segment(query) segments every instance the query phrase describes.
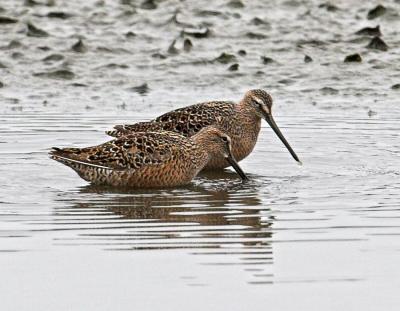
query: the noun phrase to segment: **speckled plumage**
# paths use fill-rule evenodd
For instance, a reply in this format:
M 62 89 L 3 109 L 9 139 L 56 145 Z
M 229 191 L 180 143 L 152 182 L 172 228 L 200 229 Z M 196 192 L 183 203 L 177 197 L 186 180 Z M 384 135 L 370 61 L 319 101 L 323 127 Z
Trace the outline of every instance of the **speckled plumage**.
M 115 186 L 124 186 L 137 188 L 178 186 L 190 182 L 214 155 L 220 154 L 225 157 L 231 156 L 230 138 L 215 128 L 207 127 L 190 138 L 170 131 L 148 132 L 135 132 L 97 146 L 82 148 L 54 148 L 50 153 L 50 157 L 74 169 L 80 177 L 95 184 L 103 184 Z
M 188 137 L 192 136 L 206 126 L 213 125 L 231 137 L 232 141 L 232 151 L 233 155 L 238 162 L 248 156 L 252 151 L 256 143 L 261 127 L 261 119 L 266 117 L 266 113 L 272 119 L 271 111 L 272 105 L 272 98 L 268 93 L 262 90 L 252 90 L 247 92 L 242 100 L 236 104 L 232 102 L 220 101 L 215 101 L 197 104 L 172 111 L 162 115 L 151 121 L 147 122 L 141 122 L 130 125 L 116 125 L 113 130 L 106 132 L 109 136 L 120 137 L 133 132 L 144 131 L 164 130 L 179 133 Z M 205 168 L 208 169 L 224 168 L 230 166 L 223 157 L 217 155 L 208 162 Z
M 139 131 L 160 130 L 172 131 L 183 135 L 189 137 L 195 134 L 204 127 L 217 123 L 219 119 L 227 118 L 233 115 L 235 106 L 234 102 L 211 102 L 201 103 L 177 109 L 162 115 L 151 121 L 147 122 L 141 122 L 130 125 L 116 125 L 112 131 L 108 131 L 107 134 L 114 137 L 119 137 L 130 133 Z

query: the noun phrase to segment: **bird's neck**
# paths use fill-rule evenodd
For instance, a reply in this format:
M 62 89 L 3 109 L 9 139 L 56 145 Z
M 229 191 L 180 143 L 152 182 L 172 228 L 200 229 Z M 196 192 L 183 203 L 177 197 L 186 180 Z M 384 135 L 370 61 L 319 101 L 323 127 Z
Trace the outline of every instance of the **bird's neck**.
M 201 151 L 207 154 L 207 158 L 209 159 L 214 155 L 215 151 L 215 146 L 212 141 L 210 141 L 209 133 L 207 133 L 207 130 L 201 130 L 201 131 L 195 134 L 192 138 Z
M 200 130 L 199 132 L 192 136 L 192 138 L 196 144 L 202 147 L 207 145 L 207 134 L 204 130 Z

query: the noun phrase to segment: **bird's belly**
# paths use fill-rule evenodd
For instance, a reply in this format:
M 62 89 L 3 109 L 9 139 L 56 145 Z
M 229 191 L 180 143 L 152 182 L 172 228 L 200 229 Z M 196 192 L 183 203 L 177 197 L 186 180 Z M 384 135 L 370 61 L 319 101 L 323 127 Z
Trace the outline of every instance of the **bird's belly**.
M 78 173 L 82 178 L 94 184 L 107 185 L 117 187 L 140 188 L 159 188 L 180 186 L 189 183 L 193 179 L 204 165 L 206 160 L 204 156 L 201 156 L 195 163 L 186 158 L 182 162 L 182 158 L 169 161 L 161 165 L 146 166 L 136 171 L 129 170 L 117 171 L 100 169 L 95 174 L 91 174 L 88 170 Z

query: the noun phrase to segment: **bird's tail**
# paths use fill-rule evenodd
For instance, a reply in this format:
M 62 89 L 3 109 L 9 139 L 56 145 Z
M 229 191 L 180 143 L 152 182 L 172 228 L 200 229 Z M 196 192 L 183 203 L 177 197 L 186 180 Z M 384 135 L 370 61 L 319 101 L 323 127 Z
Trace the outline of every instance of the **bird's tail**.
M 96 164 L 89 163 L 84 161 L 73 158 L 73 153 L 75 150 L 75 148 L 69 148 L 61 149 L 54 146 L 49 153 L 50 158 L 63 164 L 71 168 L 82 178 L 90 182 L 98 184 L 106 183 L 107 179 L 116 169 Z
M 122 125 L 117 125 L 111 130 L 105 131 L 106 134 L 112 137 L 119 137 L 123 136 L 126 131 L 124 130 L 124 126 Z

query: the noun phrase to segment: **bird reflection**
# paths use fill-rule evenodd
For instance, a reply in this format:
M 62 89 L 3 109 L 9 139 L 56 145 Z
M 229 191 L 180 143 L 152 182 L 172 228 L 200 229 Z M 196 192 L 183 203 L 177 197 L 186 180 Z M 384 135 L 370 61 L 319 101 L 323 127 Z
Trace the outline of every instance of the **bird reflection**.
M 82 210 L 82 215 L 88 215 L 92 211 L 91 224 L 102 224 L 104 227 L 86 230 L 79 234 L 78 241 L 83 242 L 104 245 L 107 249 L 118 250 L 135 250 L 190 249 L 193 254 L 224 255 L 217 260 L 212 260 L 205 264 L 234 264 L 247 265 L 272 263 L 271 230 L 272 219 L 269 215 L 269 208 L 263 205 L 258 193 L 261 185 L 254 181 L 247 183 L 243 183 L 238 180 L 236 174 L 227 171 L 215 173 L 203 173 L 191 185 L 181 188 L 153 190 L 124 190 L 100 186 L 86 186 L 80 189 L 79 198 L 73 207 L 74 216 Z M 95 216 L 99 211 L 103 211 L 97 222 Z M 107 214 L 112 218 L 103 218 Z M 109 223 L 106 219 L 113 219 Z

